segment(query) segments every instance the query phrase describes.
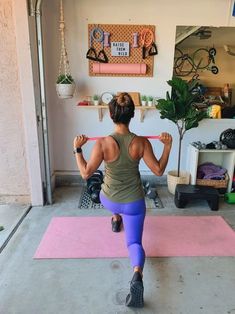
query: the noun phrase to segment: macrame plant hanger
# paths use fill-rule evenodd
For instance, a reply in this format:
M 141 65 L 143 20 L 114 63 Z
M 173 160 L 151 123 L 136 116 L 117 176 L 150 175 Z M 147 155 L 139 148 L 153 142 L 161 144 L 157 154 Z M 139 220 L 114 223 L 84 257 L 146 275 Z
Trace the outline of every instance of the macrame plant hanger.
M 60 78 L 59 82 L 57 82 L 57 92 L 59 97 L 62 98 L 72 98 L 75 90 L 75 86 L 74 81 L 72 78 L 69 63 L 67 51 L 65 41 L 65 24 L 64 15 L 63 0 L 60 0 L 60 17 L 59 28 L 61 40 L 61 50 L 59 68 L 59 74 L 58 79 Z M 62 88 L 59 90 L 58 92 L 58 88 Z

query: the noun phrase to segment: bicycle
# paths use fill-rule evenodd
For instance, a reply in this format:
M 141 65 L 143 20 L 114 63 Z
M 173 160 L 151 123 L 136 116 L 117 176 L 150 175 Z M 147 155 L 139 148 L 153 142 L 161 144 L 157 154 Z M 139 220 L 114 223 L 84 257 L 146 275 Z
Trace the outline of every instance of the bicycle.
M 212 72 L 214 74 L 218 74 L 219 70 L 217 66 L 215 66 L 215 61 L 216 49 L 214 48 L 207 49 L 205 48 L 200 48 L 195 51 L 192 56 L 192 57 L 188 54 L 187 53 L 183 53 L 179 48 L 175 48 L 175 52 L 174 71 L 175 75 L 180 76 L 187 76 L 191 74 L 192 73 L 196 73 L 200 70 L 208 70 Z

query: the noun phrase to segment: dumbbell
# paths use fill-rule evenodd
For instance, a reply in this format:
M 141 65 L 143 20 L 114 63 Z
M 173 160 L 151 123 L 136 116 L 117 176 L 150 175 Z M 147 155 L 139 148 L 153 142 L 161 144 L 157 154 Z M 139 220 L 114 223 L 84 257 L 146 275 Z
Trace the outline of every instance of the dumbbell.
M 150 184 L 147 180 L 146 182 L 144 181 L 143 180 L 142 185 L 144 190 L 145 196 L 147 192 L 150 187 Z
M 90 195 L 91 194 L 91 190 L 90 192 L 91 187 L 95 184 L 99 184 L 101 187 L 101 185 L 103 182 L 103 175 L 102 171 L 98 170 L 97 171 L 93 173 L 93 174 L 87 181 L 87 189 Z
M 87 181 L 87 190 L 89 194 L 91 194 L 91 190 L 92 186 L 101 186 L 102 182 L 103 182 L 100 178 L 96 177 L 90 177 Z
M 155 188 L 151 187 L 150 187 L 147 192 L 146 195 L 147 197 L 154 200 L 155 198 L 156 200 L 156 192 Z
M 97 189 L 93 191 L 90 196 L 93 202 L 98 204 L 101 203 L 100 200 L 100 189 Z
M 87 191 L 90 195 L 91 198 L 93 202 L 98 203 L 100 203 L 100 199 L 99 196 L 101 188 L 101 184 L 103 183 L 103 175 L 102 171 L 98 170 L 93 173 L 93 174 L 87 181 Z
M 93 202 L 98 203 L 100 203 L 100 199 L 99 196 L 101 188 L 101 183 L 97 182 L 96 183 L 92 183 L 94 184 L 88 186 L 87 189 L 88 192 Z
M 99 175 L 102 180 L 103 180 L 103 172 L 100 170 L 96 170 L 93 175 Z
M 100 191 L 101 187 L 101 184 L 98 182 L 94 182 L 94 183 L 87 186 L 87 192 L 91 195 L 94 191 L 99 189 Z
M 151 199 L 155 199 L 156 197 L 156 191 L 154 187 L 151 187 L 149 182 L 148 181 L 144 182 L 146 181 L 142 182 L 143 187 L 144 191 L 144 192 L 146 196 L 147 197 Z

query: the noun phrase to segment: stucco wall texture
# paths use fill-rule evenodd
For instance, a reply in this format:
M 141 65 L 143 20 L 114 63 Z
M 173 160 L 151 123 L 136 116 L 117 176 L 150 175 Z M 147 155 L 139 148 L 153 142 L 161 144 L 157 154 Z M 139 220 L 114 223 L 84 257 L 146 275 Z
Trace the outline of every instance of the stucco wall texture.
M 19 196 L 26 197 L 29 193 L 29 186 L 27 168 L 27 163 L 25 153 L 24 133 L 23 124 L 22 105 L 18 73 L 15 32 L 13 15 L 12 12 L 12 1 L 8 0 L 0 0 L 0 68 L 1 72 L 0 77 L 0 201 L 9 197 Z

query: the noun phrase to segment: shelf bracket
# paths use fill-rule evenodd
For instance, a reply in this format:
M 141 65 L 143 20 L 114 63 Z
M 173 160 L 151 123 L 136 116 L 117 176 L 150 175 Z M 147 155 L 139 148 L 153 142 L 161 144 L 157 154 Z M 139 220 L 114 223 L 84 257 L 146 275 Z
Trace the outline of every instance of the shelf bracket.
M 140 122 L 144 122 L 145 112 L 144 110 L 140 110 Z
M 102 122 L 103 117 L 103 113 L 102 108 L 98 108 L 99 121 Z

